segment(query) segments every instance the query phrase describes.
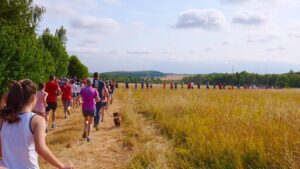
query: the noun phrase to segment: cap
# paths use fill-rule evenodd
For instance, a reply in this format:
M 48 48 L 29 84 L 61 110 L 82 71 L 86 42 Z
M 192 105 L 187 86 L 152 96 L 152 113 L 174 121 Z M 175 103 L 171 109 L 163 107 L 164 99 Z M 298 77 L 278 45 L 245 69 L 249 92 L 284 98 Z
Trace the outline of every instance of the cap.
M 93 80 L 89 78 L 87 79 L 86 80 L 87 85 L 88 84 L 92 84 L 92 82 Z

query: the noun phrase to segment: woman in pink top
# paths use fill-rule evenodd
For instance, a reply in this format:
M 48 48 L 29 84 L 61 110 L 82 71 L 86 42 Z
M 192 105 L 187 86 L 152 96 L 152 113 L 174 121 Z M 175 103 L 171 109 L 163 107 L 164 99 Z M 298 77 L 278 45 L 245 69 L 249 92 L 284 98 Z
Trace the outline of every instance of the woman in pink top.
M 36 95 L 37 96 L 37 100 L 34 110 L 35 113 L 45 118 L 46 112 L 47 103 L 46 99 L 48 95 L 49 94 L 44 91 L 45 87 L 44 83 L 40 83 L 39 85 L 39 89 Z

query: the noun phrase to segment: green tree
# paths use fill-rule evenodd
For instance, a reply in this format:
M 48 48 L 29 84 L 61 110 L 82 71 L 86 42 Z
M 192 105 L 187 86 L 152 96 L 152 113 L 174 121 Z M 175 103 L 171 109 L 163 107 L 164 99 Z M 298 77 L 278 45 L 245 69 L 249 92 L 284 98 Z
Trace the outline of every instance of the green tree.
M 69 60 L 66 49 L 62 43 L 60 42 L 59 38 L 51 34 L 49 29 L 47 28 L 40 37 L 40 41 L 41 41 L 45 49 L 50 52 L 55 64 L 55 69 L 54 74 L 61 77 L 66 76 L 68 72 Z
M 75 77 L 75 76 L 80 79 L 83 79 L 89 76 L 88 69 L 84 64 L 82 64 L 76 55 L 72 55 L 69 59 L 68 76 L 71 77 Z
M 33 6 L 31 0 L 16 0 L 12 1 L 4 0 L 0 0 L 0 87 L 1 85 L 0 94 L 3 93 L 10 79 L 16 79 L 29 78 L 38 82 L 44 79 L 43 72 L 45 72 L 43 65 L 44 58 L 43 52 L 40 45 L 37 40 L 35 30 L 41 18 L 44 11 L 43 8 L 37 6 Z
M 58 29 L 56 29 L 55 36 L 58 38 L 62 45 L 63 44 L 65 46 L 66 46 L 67 40 L 67 35 L 66 37 L 67 32 L 65 28 L 62 26 Z

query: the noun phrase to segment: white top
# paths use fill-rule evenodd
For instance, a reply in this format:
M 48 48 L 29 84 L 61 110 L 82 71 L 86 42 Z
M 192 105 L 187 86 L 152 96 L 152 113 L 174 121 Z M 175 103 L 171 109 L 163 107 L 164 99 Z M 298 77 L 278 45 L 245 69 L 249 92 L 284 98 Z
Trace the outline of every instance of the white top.
M 75 92 L 73 90 L 73 94 L 74 93 L 80 93 L 82 88 L 80 83 L 75 83 L 74 89 L 75 87 Z
M 10 169 L 39 169 L 38 160 L 38 156 L 36 152 L 33 134 L 30 128 L 30 124 L 32 119 L 35 114 L 33 113 L 25 113 L 19 115 L 20 119 L 19 123 L 10 124 L 4 121 L 0 132 L 2 152 L 2 156 L 3 158 L 1 162 L 4 166 Z
M 75 83 L 73 84 L 72 84 L 71 88 L 72 86 L 72 91 L 73 93 L 77 93 L 77 89 L 75 88 L 77 88 Z

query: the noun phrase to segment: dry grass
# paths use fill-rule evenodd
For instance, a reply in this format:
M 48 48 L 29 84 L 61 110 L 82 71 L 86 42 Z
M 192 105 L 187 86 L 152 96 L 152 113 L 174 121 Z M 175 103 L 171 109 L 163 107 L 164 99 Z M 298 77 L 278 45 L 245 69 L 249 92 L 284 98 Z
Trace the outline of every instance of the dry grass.
M 83 118 L 81 108 L 72 109 L 72 113 L 71 117 L 66 120 L 63 117 L 62 107 L 59 105 L 58 111 L 57 130 L 50 130 L 50 131 L 47 137 L 47 144 L 57 157 L 64 162 L 71 161 L 74 165 L 76 169 L 122 169 L 129 161 L 132 152 L 124 147 L 122 142 L 124 135 L 123 129 L 118 129 L 114 127 L 112 113 L 120 109 L 119 105 L 116 101 L 106 114 L 104 123 L 102 123 L 99 131 L 93 131 L 92 136 L 92 142 L 87 144 L 86 140 L 81 138 L 82 134 L 83 126 Z M 40 167 L 43 169 L 47 169 L 54 168 L 42 160 L 40 160 Z
M 151 90 L 129 90 L 119 89 L 115 95 L 116 101 L 109 111 L 107 119 L 99 132 L 94 132 L 94 139 L 90 144 L 81 138 L 82 128 L 82 117 L 80 109 L 75 109 L 69 121 L 63 119 L 61 106 L 58 111 L 59 115 L 58 128 L 50 132 L 47 138 L 48 145 L 60 159 L 73 162 L 76 168 L 94 169 L 105 168 L 119 169 L 123 168 L 132 169 L 141 169 L 145 168 L 154 169 L 176 168 L 183 169 L 291 169 L 300 169 L 300 90 L 272 90 L 266 91 L 226 90 L 222 91 L 216 90 L 196 90 L 190 91 L 181 89 L 172 91 L 156 86 Z M 123 118 L 122 129 L 113 128 L 111 113 L 117 111 L 122 113 Z M 41 160 L 41 168 L 52 168 Z
M 124 100 L 121 102 L 123 121 L 124 132 L 125 136 L 122 141 L 125 148 L 126 147 L 133 152 L 132 157 L 131 155 L 130 162 L 124 168 L 131 169 L 165 169 L 169 168 L 168 163 L 166 157 L 169 152 L 170 143 L 167 140 L 160 136 L 160 133 L 157 133 L 157 128 L 156 130 L 155 125 L 148 121 L 140 115 L 135 111 L 135 103 L 130 98 L 130 91 L 124 93 L 119 91 L 117 96 L 119 100 Z
M 161 130 L 161 133 L 169 138 L 174 142 L 173 155 L 169 159 L 169 163 L 175 164 L 176 168 L 199 168 L 228 169 L 296 169 L 300 168 L 300 92 L 297 90 L 285 90 L 253 91 L 239 90 L 241 91 L 197 90 L 192 91 L 182 90 L 173 91 L 156 88 L 152 90 L 144 90 L 130 91 L 120 90 L 119 97 L 126 105 L 132 105 L 129 112 L 125 110 L 127 116 L 136 116 L 135 112 L 140 112 L 150 119 L 156 122 Z M 152 161 L 156 159 L 154 154 L 149 157 L 144 157 L 138 160 L 146 163 L 147 168 Z M 133 133 L 140 133 L 142 126 L 137 125 L 140 121 L 138 120 L 129 123 L 138 131 Z

